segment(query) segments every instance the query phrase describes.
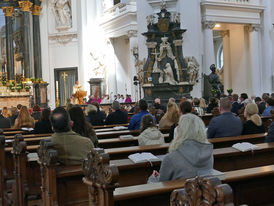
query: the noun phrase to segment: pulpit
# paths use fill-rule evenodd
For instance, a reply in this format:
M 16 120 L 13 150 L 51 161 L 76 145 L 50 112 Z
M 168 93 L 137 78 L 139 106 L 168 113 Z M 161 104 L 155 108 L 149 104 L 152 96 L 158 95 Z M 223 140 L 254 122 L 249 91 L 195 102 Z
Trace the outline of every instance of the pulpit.
M 72 95 L 74 98 L 75 105 L 76 104 L 83 104 L 83 98 L 86 97 L 87 93 L 87 91 L 77 91 L 76 93 Z

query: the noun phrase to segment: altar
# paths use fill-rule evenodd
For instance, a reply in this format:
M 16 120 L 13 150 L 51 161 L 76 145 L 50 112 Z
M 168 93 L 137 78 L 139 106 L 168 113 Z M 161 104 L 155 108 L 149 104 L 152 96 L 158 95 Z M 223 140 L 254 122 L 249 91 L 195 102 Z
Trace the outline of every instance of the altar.
M 19 94 L 21 95 L 17 94 L 19 95 L 0 96 L 0 109 L 2 109 L 4 107 L 9 107 L 7 108 L 15 107 L 19 104 L 26 106 L 29 108 L 30 104 L 30 95 L 24 94 Z

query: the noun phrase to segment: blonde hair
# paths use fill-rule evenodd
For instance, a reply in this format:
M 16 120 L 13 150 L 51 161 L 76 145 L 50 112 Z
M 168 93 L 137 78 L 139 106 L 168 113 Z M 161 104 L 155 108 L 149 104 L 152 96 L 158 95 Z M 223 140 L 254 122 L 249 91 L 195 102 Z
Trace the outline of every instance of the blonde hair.
M 204 109 L 205 108 L 207 107 L 205 100 L 206 99 L 200 98 L 200 107 Z
M 7 107 L 3 107 L 2 113 L 3 117 L 8 118 L 9 116 L 8 112 L 8 108 Z
M 169 147 L 169 152 L 172 152 L 178 149 L 179 146 L 187 140 L 194 140 L 198 142 L 203 143 L 210 144 L 208 141 L 206 133 L 205 128 L 204 122 L 197 116 L 193 114 L 189 113 L 188 114 L 182 115 L 180 118 L 177 129 L 178 129 L 178 135 L 171 143 Z
M 167 106 L 167 111 L 163 117 L 163 119 L 167 119 L 172 122 L 177 123 L 179 119 L 179 109 L 176 103 L 172 102 L 169 102 Z
M 262 121 L 260 116 L 258 114 L 258 107 L 257 105 L 253 103 L 250 103 L 246 105 L 245 110 L 245 111 L 250 118 L 250 119 L 256 126 L 260 126 L 262 125 Z

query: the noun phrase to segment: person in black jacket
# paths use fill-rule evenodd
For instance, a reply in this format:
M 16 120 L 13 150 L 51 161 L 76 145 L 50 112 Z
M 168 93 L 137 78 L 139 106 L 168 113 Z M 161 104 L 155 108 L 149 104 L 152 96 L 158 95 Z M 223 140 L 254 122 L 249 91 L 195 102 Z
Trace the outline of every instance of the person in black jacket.
M 10 128 L 11 126 L 11 124 L 9 118 L 5 118 L 1 113 L 0 118 L 0 128 Z
M 208 107 L 206 109 L 206 113 L 211 113 L 211 112 L 215 107 L 219 107 L 218 102 L 217 104 L 216 98 L 212 97 L 211 97 L 209 101 Z
M 121 111 L 120 108 L 120 103 L 118 101 L 114 101 L 112 104 L 112 109 L 116 111 L 111 113 L 107 116 L 105 123 L 107 125 L 121 124 L 125 124 L 128 123 L 128 113 L 124 111 Z
M 243 135 L 247 134 L 251 134 L 264 133 L 265 131 L 265 129 L 260 116 L 258 114 L 258 107 L 256 104 L 252 103 L 248 104 L 247 104 L 244 111 L 244 115 L 247 120 L 245 124 L 243 125 L 243 129 L 242 133 Z
M 239 106 L 238 99 L 238 95 L 237 94 L 233 94 L 232 97 L 232 107 L 231 112 L 237 114 L 238 114 Z
M 86 120 L 90 123 L 91 123 L 92 126 L 97 126 L 104 125 L 105 117 L 103 112 L 99 111 L 98 110 L 96 106 L 92 104 L 89 104 L 87 107 L 86 111 L 87 115 Z
M 269 128 L 268 133 L 268 135 L 266 137 L 265 142 L 269 143 L 270 142 L 274 142 L 274 123 L 273 121 Z
M 34 129 L 33 133 L 38 134 L 43 134 L 50 133 L 54 132 L 52 130 L 52 126 L 50 121 L 50 117 L 51 111 L 49 108 L 45 108 L 42 112 L 41 116 L 41 120 L 36 123 Z

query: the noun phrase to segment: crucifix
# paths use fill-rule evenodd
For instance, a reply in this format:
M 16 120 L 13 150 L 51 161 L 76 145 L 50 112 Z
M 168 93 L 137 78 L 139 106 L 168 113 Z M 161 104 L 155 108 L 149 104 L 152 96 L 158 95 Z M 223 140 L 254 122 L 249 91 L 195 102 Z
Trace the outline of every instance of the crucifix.
M 66 79 L 68 76 L 69 75 L 65 72 L 64 71 L 61 75 L 63 79 L 64 83 L 64 88 L 65 102 L 65 106 L 67 103 L 66 90 Z

